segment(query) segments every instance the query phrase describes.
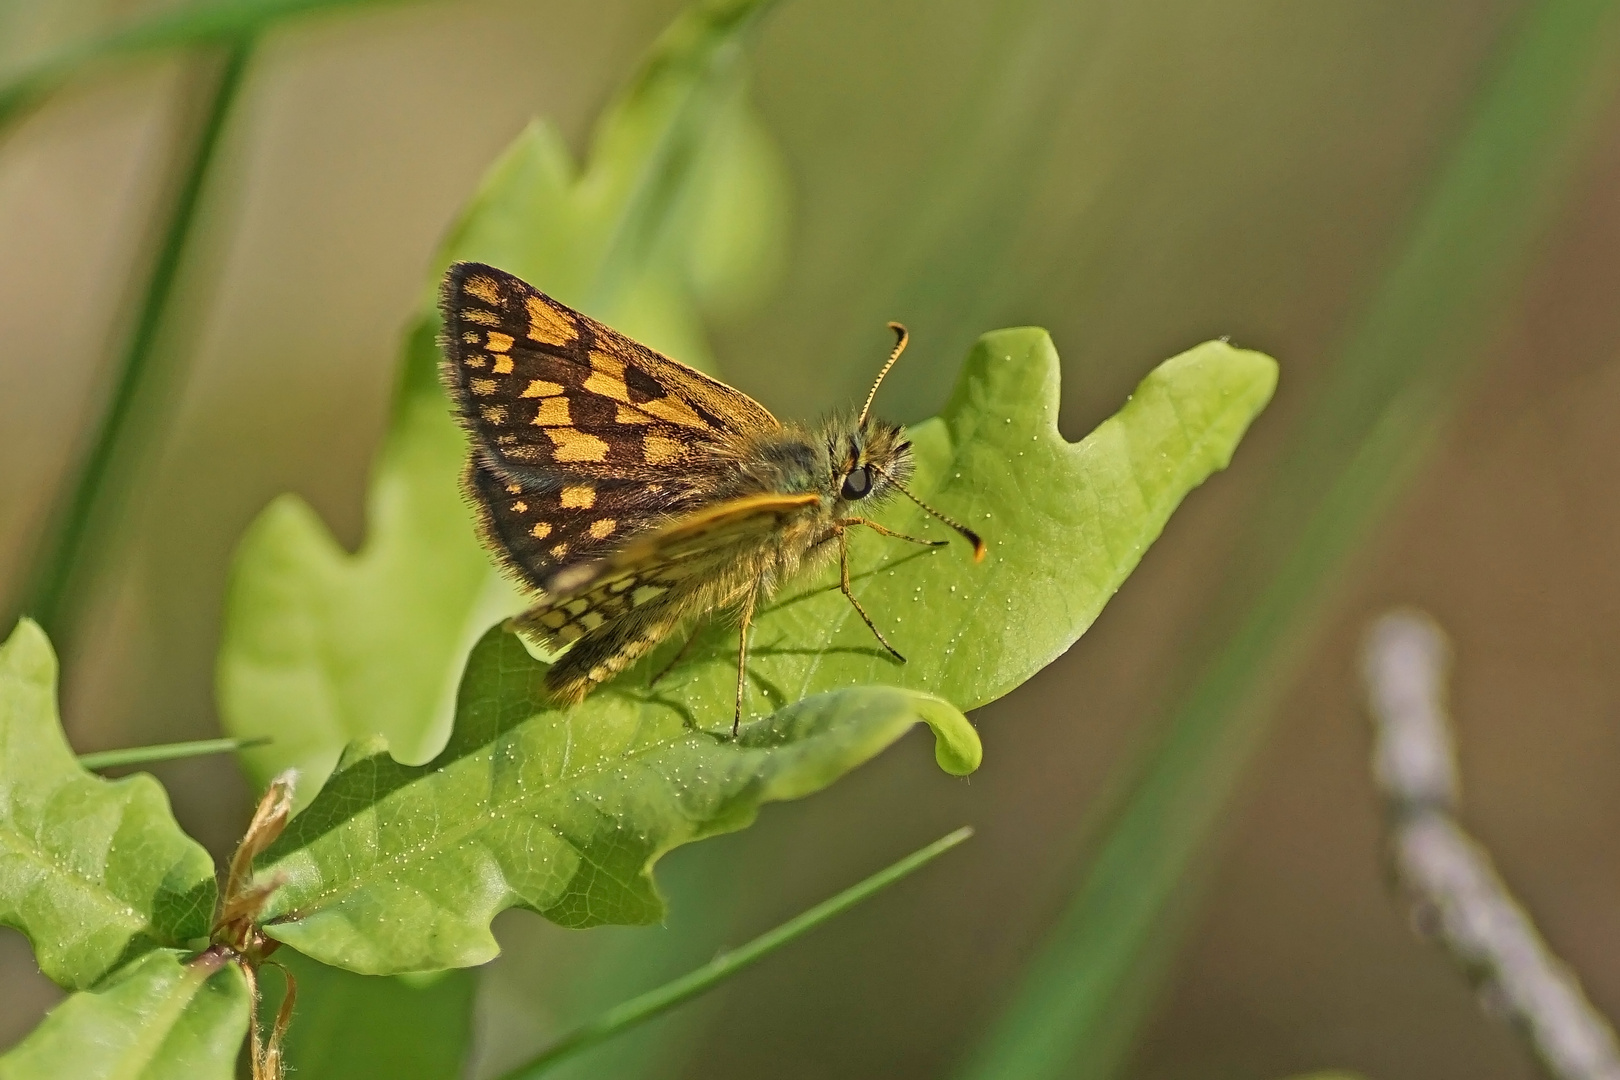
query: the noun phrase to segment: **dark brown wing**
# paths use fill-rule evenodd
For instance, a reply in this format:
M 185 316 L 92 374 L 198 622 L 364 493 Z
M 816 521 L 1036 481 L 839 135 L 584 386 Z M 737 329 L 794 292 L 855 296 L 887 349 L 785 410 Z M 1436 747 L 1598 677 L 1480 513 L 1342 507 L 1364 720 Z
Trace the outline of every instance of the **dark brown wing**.
M 542 588 L 559 569 L 598 559 L 636 535 L 711 500 L 717 464 L 714 450 L 752 432 L 780 426 L 768 411 L 745 395 L 653 351 L 542 294 L 517 277 L 483 264 L 457 263 L 450 268 L 441 291 L 445 383 L 474 444 L 464 483 L 478 510 L 482 532 L 508 569 L 534 588 Z
M 498 473 L 576 478 L 660 480 L 691 471 L 701 444 L 780 426 L 769 412 L 745 395 L 649 349 L 542 294 L 515 276 L 482 264 L 458 263 L 449 269 L 441 296 L 446 357 L 444 377 L 463 421 L 487 451 L 490 464 Z

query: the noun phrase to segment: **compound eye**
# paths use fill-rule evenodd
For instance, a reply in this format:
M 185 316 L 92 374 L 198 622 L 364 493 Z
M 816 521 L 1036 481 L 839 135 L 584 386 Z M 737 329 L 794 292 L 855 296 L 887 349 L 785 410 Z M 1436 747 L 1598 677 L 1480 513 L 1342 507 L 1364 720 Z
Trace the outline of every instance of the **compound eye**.
M 862 465 L 848 473 L 844 479 L 841 490 L 841 496 L 846 500 L 858 500 L 865 497 L 871 491 L 871 465 Z

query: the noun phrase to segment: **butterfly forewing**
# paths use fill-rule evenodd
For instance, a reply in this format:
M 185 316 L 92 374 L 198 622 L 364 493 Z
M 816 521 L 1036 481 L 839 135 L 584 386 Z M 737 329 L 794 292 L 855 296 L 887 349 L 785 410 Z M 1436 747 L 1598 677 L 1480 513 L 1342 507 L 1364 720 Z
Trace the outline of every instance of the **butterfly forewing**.
M 678 481 L 704 475 L 704 444 L 779 424 L 769 412 L 743 394 L 651 350 L 545 296 L 516 277 L 484 265 L 462 263 L 450 268 L 442 298 L 445 325 L 446 377 L 464 424 L 474 433 L 494 470 L 520 480 L 565 477 Z

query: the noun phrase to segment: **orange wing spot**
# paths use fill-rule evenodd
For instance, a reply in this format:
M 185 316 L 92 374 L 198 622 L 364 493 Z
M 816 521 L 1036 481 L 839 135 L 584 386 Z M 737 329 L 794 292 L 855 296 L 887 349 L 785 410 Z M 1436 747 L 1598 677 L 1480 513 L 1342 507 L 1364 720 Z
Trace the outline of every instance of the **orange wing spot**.
M 554 559 L 561 560 L 567 555 L 568 549 L 568 545 L 565 541 L 555 545 L 549 550 Z
M 707 429 L 708 425 L 703 421 L 687 402 L 672 395 L 643 403 L 639 408 L 656 417 L 686 426 Z
M 470 330 L 463 333 L 462 338 L 464 343 L 475 346 L 479 344 L 482 336 L 476 331 Z
M 495 279 L 480 275 L 467 278 L 464 282 L 463 289 L 466 294 L 492 305 L 500 305 L 502 297 L 499 284 Z
M 617 424 L 644 424 L 654 422 L 652 417 L 631 405 L 621 404 L 617 406 L 614 419 Z
M 511 508 L 513 512 L 520 514 L 524 514 L 528 512 L 529 508 L 527 503 L 521 500 L 512 503 Z
M 564 346 L 574 341 L 577 335 L 574 325 L 567 316 L 541 297 L 530 296 L 526 301 L 530 320 L 528 336 L 537 342 L 558 346 Z
M 510 335 L 493 330 L 488 332 L 488 341 L 486 347 L 491 352 L 503 353 L 509 350 L 515 339 Z
M 543 539 L 550 535 L 553 527 L 549 522 L 538 522 L 531 529 L 531 535 L 536 539 Z
M 615 401 L 626 404 L 630 403 L 628 388 L 623 379 L 599 372 L 593 372 L 583 383 L 584 389 Z
M 482 406 L 480 413 L 484 422 L 492 424 L 504 424 L 507 417 L 507 410 L 504 405 Z
M 539 621 L 547 627 L 553 630 L 559 630 L 568 620 L 567 614 L 560 610 L 552 609 L 541 616 Z
M 508 483 L 505 487 L 506 492 L 513 495 L 520 494 L 522 490 L 521 484 L 515 483 Z
M 520 396 L 524 398 L 549 397 L 564 393 L 564 389 L 562 385 L 545 380 L 532 379 Z
M 488 396 L 494 393 L 496 388 L 496 382 L 491 379 L 473 379 L 470 383 L 472 393 L 476 396 Z
M 685 454 L 685 448 L 681 442 L 662 436 L 648 434 L 643 441 L 643 458 L 646 464 L 660 465 L 681 459 Z
M 496 438 L 497 445 L 501 447 L 503 456 L 515 462 L 537 465 L 549 463 L 547 455 L 537 446 L 525 444 L 517 444 L 515 436 L 501 435 Z
M 468 367 L 476 369 L 481 369 L 485 367 L 487 363 L 486 357 L 480 353 L 475 353 L 467 355 L 464 359 L 464 362 Z
M 593 348 L 589 354 L 590 364 L 594 371 L 599 372 L 619 381 L 623 381 L 625 365 L 624 361 L 602 350 Z
M 500 326 L 501 318 L 499 314 L 480 308 L 465 308 L 460 313 L 460 317 L 463 321 L 484 326 Z M 477 344 L 477 338 L 470 340 L 468 344 Z
M 616 527 L 616 519 L 601 519 L 592 523 L 588 531 L 591 537 L 598 540 L 603 539 L 612 534 Z
M 514 365 L 512 358 L 508 355 L 502 354 L 497 354 L 492 368 L 493 373 L 504 375 L 512 372 Z
M 570 485 L 563 488 L 561 492 L 561 506 L 565 508 L 590 508 L 594 505 L 596 498 L 596 489 L 588 485 Z
M 559 396 L 546 398 L 542 400 L 532 421 L 533 426 L 550 427 L 566 427 L 572 424 L 569 409 L 568 398 Z
M 554 460 L 561 462 L 588 462 L 599 463 L 605 461 L 610 447 L 604 440 L 571 427 L 555 427 L 544 429 L 555 445 Z

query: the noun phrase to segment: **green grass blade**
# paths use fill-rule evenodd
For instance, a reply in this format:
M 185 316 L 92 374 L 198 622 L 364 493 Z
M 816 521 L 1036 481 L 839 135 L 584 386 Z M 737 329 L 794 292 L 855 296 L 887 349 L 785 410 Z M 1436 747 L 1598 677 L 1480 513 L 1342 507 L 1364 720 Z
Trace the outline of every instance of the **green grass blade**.
M 1533 7 L 1512 39 L 1364 318 L 1346 343 L 1284 461 L 1288 473 L 1269 496 L 1250 539 L 1248 575 L 1235 575 L 1254 599 L 1229 606 L 1240 614 L 1208 635 L 1219 644 L 1174 708 L 1072 900 L 1011 996 L 1009 1004 L 960 1073 L 964 1080 L 1034 1080 L 1114 1076 L 1125 1058 L 1186 922 L 1185 884 L 1267 727 L 1269 706 L 1293 660 L 1303 652 L 1337 575 L 1421 458 L 1457 397 L 1459 380 L 1479 357 L 1504 290 L 1523 272 L 1528 250 L 1562 191 L 1596 103 L 1612 88 L 1617 4 L 1595 0 L 1555 0 Z
M 149 18 L 70 45 L 39 60 L 0 84 L 0 128 L 48 93 L 87 67 L 112 59 L 167 50 L 243 40 L 270 25 L 286 19 L 323 10 L 382 3 L 390 0 L 228 0 L 197 4 L 157 14 Z
M 772 953 L 907 876 L 972 836 L 972 827 L 963 827 L 945 836 L 736 949 L 729 951 L 690 973 L 636 997 L 571 1030 L 530 1061 L 501 1075 L 500 1080 L 533 1080 L 567 1059 L 707 992 Z
M 75 582 L 92 559 L 92 548 L 99 531 L 91 527 L 93 521 L 107 522 L 116 517 L 117 492 L 113 474 L 115 461 L 129 453 L 133 409 L 151 370 L 154 349 L 196 218 L 200 199 L 233 104 L 240 88 L 254 46 L 249 38 L 233 42 L 225 56 L 213 95 L 152 269 L 134 328 L 121 358 L 105 412 L 62 510 L 55 516 L 59 526 L 47 533 L 30 577 L 28 609 L 57 641 L 65 640 Z
M 251 738 L 222 738 L 110 750 L 79 755 L 79 763 L 84 769 L 95 770 L 123 767 L 202 756 L 250 748 L 271 742 L 270 736 Z

